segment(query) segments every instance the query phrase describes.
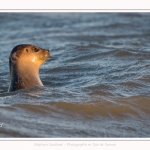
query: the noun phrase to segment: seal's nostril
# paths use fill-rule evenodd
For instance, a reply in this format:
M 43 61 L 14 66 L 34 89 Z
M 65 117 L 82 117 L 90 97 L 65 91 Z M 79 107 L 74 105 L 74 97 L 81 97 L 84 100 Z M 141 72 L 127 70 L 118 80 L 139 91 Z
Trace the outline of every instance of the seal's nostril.
M 50 52 L 48 49 L 47 52 Z

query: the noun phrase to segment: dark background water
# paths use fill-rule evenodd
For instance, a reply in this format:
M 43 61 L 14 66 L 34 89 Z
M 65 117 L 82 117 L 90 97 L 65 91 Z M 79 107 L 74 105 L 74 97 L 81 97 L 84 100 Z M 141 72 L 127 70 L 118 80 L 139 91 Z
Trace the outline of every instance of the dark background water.
M 4 123 L 0 129 L 0 137 L 150 137 L 150 131 L 149 127 L 150 123 L 150 13 L 71 13 L 0 13 L 0 123 Z M 50 49 L 51 56 L 40 69 L 40 76 L 42 81 L 45 86 L 42 90 L 37 88 L 15 92 L 7 93 L 9 85 L 9 68 L 8 61 L 9 55 L 13 47 L 24 43 L 31 43 L 40 47 Z

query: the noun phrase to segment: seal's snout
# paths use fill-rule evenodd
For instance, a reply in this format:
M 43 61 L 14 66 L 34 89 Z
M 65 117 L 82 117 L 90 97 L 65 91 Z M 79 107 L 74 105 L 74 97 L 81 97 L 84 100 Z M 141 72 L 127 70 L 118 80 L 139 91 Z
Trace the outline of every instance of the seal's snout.
M 49 57 L 50 55 L 50 50 L 46 50 L 48 54 Z
M 50 50 L 48 50 L 47 51 L 50 55 Z

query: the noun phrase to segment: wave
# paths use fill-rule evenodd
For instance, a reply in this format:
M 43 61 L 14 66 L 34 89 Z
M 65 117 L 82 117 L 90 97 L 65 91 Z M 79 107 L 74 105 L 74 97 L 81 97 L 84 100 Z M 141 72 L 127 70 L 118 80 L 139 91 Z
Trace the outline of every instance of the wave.
M 75 117 L 79 115 L 86 118 L 95 116 L 100 117 L 104 116 L 113 118 L 114 117 L 122 117 L 135 116 L 139 118 L 149 117 L 150 111 L 150 97 L 141 95 L 137 96 L 133 96 L 124 98 L 122 97 L 113 100 L 96 99 L 98 100 L 84 100 L 84 102 L 74 102 L 60 101 L 43 102 L 39 103 L 39 102 L 32 104 L 27 104 L 29 103 L 24 104 L 18 103 L 19 104 L 5 105 L 1 105 L 0 108 L 4 108 L 5 110 L 10 109 L 21 109 L 30 112 L 28 113 L 47 114 L 51 114 L 58 115 L 56 114 L 63 115 L 73 116 Z

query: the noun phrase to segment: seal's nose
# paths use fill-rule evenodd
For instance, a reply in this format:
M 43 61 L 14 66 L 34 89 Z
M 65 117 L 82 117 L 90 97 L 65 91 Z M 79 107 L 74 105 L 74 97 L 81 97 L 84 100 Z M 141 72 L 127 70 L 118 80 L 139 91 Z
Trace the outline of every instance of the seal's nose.
M 46 50 L 49 56 L 50 56 L 50 50 Z

